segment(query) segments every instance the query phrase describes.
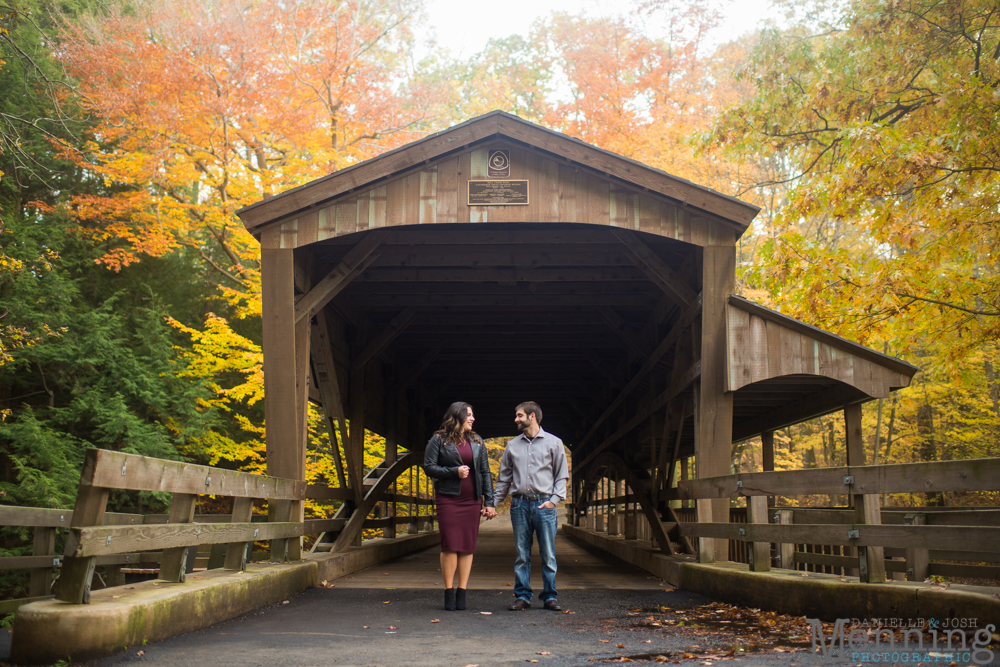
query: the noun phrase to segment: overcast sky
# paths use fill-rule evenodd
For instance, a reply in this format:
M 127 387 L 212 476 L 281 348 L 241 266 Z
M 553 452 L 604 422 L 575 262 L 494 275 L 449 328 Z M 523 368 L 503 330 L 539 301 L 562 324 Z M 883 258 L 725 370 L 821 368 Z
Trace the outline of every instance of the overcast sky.
M 584 9 L 590 15 L 597 16 L 617 13 L 627 6 L 623 3 L 594 0 L 495 0 L 491 2 L 470 3 L 466 0 L 427 0 L 428 24 L 436 34 L 439 45 L 451 50 L 453 55 L 467 58 L 482 50 L 490 38 L 519 34 L 526 35 L 535 20 L 557 11 L 577 13 Z M 728 4 L 725 10 L 726 19 L 715 35 L 716 43 L 724 43 L 754 28 L 763 19 L 776 13 L 770 7 L 769 0 L 736 0 Z

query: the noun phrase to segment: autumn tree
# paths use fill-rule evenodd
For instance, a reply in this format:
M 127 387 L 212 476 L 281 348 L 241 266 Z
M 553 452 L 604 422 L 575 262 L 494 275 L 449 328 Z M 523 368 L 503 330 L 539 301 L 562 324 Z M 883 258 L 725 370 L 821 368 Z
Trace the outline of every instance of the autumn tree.
M 112 192 L 73 197 L 64 209 L 103 251 L 98 262 L 116 271 L 149 257 L 163 257 L 183 250 L 200 258 L 199 279 L 206 293 L 220 299 L 201 322 L 171 319 L 178 329 L 192 336 L 193 346 L 185 354 L 188 376 L 210 379 L 217 395 L 202 408 L 232 413 L 233 428 L 208 436 L 189 451 L 210 460 L 253 461 L 252 451 L 262 452 L 260 416 L 252 412 L 262 390 L 259 363 L 259 247 L 233 214 L 240 208 L 414 138 L 430 102 L 408 71 L 416 2 L 298 0 L 290 3 L 149 0 L 137 3 L 111 3 L 82 19 L 64 22 L 60 54 L 67 69 L 75 78 L 85 106 L 99 123 L 81 152 L 66 151 L 80 166 L 114 186 Z
M 874 443 L 881 461 L 994 455 L 1000 444 L 1000 412 L 997 408 L 996 341 L 1000 328 L 1000 272 L 997 268 L 1000 143 L 997 120 L 1000 109 L 1000 10 L 994 2 L 852 0 L 844 3 L 802 3 L 803 21 L 786 30 L 764 30 L 741 76 L 754 96 L 724 111 L 706 141 L 742 161 L 771 161 L 769 175 L 749 173 L 741 191 L 780 199 L 771 227 L 756 230 L 759 247 L 743 278 L 780 310 L 920 365 L 925 371 L 891 408 L 883 402 L 874 428 L 890 439 Z

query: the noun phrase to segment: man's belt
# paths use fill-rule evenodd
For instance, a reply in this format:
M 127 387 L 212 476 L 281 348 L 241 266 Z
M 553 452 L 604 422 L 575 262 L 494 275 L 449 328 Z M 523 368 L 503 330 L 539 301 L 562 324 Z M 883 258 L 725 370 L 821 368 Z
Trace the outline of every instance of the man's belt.
M 513 497 L 530 501 L 547 501 L 551 498 L 551 494 L 513 494 Z

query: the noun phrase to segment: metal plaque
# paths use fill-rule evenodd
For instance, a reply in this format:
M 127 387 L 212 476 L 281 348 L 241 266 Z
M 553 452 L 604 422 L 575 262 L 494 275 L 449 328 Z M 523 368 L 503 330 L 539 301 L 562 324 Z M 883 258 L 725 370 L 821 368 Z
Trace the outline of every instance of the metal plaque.
M 528 192 L 529 194 L 528 180 L 497 180 L 493 181 L 471 180 L 468 183 L 468 205 L 473 206 L 508 205 L 528 205 L 529 201 Z
M 487 172 L 488 178 L 509 179 L 511 174 L 510 163 L 509 150 L 505 149 L 494 149 L 488 151 Z

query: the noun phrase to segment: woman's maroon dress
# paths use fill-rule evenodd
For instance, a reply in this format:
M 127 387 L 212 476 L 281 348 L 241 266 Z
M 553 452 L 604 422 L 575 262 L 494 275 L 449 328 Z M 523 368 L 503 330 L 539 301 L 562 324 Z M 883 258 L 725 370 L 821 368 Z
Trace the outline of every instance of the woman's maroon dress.
M 461 480 L 461 490 L 458 496 L 443 495 L 437 492 L 435 496 L 439 528 L 441 536 L 441 551 L 449 552 L 474 553 L 478 535 L 481 515 L 482 499 L 475 497 L 475 489 L 473 476 L 476 472 L 471 444 L 466 440 L 457 448 L 463 463 L 471 469 L 469 476 Z

